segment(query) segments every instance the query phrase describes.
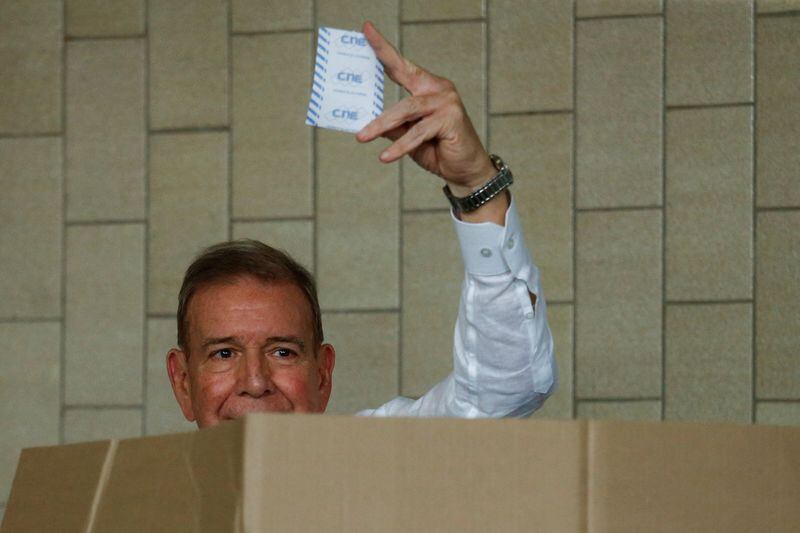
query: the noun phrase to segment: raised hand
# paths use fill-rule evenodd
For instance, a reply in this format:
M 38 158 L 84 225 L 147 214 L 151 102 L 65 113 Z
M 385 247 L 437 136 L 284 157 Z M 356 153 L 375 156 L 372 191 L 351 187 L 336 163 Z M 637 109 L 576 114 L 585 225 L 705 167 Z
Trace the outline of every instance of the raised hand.
M 382 162 L 390 163 L 408 155 L 423 168 L 443 178 L 457 196 L 464 196 L 490 179 L 496 172 L 468 116 L 454 84 L 449 80 L 435 75 L 405 58 L 378 31 L 370 21 L 363 24 L 363 32 L 382 64 L 387 75 L 411 94 L 389 108 L 360 131 L 355 138 L 361 142 L 368 142 L 382 136 L 395 142 L 379 155 Z

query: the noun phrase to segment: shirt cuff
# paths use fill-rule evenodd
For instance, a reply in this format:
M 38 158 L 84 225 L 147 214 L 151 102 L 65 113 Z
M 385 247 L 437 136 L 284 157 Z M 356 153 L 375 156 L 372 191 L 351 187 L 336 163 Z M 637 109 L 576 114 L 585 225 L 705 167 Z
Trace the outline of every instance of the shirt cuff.
M 497 275 L 512 272 L 518 277 L 526 278 L 529 270 L 532 266 L 532 258 L 525 244 L 521 229 L 521 224 L 513 197 L 505 216 L 505 226 L 501 226 L 491 222 L 475 223 L 468 223 L 457 219 L 451 211 L 451 216 L 460 245 L 465 268 L 468 273 L 478 275 Z

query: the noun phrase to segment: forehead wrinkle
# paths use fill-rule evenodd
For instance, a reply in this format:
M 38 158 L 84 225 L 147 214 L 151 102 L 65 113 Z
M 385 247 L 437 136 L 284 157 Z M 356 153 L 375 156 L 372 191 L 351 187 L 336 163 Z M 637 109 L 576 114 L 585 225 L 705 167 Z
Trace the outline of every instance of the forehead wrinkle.
M 201 345 L 204 348 L 212 345 L 219 344 L 230 344 L 243 345 L 243 339 L 239 337 L 231 336 L 224 337 L 209 337 L 204 339 Z
M 204 348 L 212 345 L 221 344 L 234 344 L 238 346 L 242 346 L 246 345 L 245 339 L 239 336 L 227 336 L 225 337 L 209 337 L 204 339 L 201 346 Z M 266 338 L 262 344 L 265 346 L 274 343 L 285 342 L 295 344 L 304 350 L 306 342 L 300 337 L 292 335 L 281 335 L 279 336 L 270 336 Z

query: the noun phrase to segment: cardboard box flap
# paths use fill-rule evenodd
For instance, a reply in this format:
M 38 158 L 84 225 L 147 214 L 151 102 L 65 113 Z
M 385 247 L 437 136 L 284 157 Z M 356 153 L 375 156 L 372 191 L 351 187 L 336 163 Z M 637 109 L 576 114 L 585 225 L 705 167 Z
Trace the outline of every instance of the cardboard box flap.
M 591 422 L 589 433 L 589 532 L 598 533 L 701 531 L 705 533 L 768 531 L 772 533 L 800 531 L 800 428 L 792 427 L 656 422 L 651 423 Z
M 384 532 L 431 531 L 483 532 L 490 531 L 522 531 L 577 532 L 585 530 L 585 422 L 429 419 L 376 419 L 328 416 L 286 416 L 265 414 L 248 416 L 245 441 L 247 465 L 244 475 L 245 531 L 305 532 L 310 531 Z
M 85 533 L 103 467 L 110 445 L 110 440 L 83 444 L 23 449 L 21 454 L 2 525 L 2 532 L 19 532 L 52 531 L 57 523 L 59 531 Z
M 236 531 L 240 526 L 243 421 L 236 421 L 203 431 L 139 439 L 120 440 L 105 488 L 99 502 L 93 532 L 127 532 L 160 531 L 201 533 L 207 532 Z
M 51 531 L 56 524 L 59 532 L 73 533 L 165 531 L 199 533 L 241 530 L 241 489 L 243 421 L 236 421 L 204 431 L 163 436 L 88 443 L 23 450 L 2 528 L 2 533 L 41 531 Z

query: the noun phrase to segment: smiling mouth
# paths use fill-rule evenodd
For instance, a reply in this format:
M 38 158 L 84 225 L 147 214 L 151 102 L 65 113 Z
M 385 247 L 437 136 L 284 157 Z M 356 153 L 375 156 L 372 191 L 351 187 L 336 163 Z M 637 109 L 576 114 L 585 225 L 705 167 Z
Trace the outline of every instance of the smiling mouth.
M 241 418 L 250 413 L 282 413 L 291 412 L 291 409 L 281 408 L 272 408 L 264 406 L 248 408 L 234 414 L 228 415 L 223 415 L 220 420 L 236 420 Z

